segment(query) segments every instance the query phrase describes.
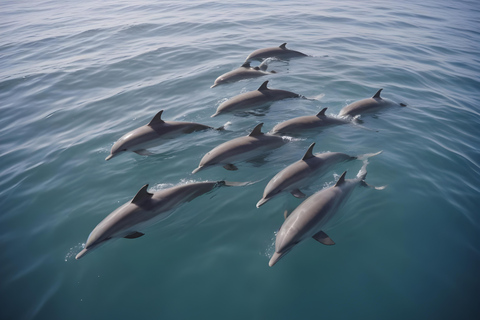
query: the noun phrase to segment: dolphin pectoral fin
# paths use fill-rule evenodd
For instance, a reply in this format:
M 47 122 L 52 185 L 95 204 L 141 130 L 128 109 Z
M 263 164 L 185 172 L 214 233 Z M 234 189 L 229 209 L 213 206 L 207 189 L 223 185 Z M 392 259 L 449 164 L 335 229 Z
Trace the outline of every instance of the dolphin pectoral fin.
M 286 220 L 290 213 L 289 214 L 288 210 L 285 210 L 284 213 L 284 219 Z
M 139 155 L 146 156 L 154 155 L 154 153 L 147 151 L 149 150 L 143 149 L 138 149 L 140 150 L 136 150 L 133 152 Z
M 298 189 L 295 189 L 291 191 L 291 193 L 294 197 L 299 198 L 305 198 L 306 196 L 305 194 Z
M 231 164 L 227 164 L 223 166 L 226 170 L 233 171 L 239 170 L 238 169 L 235 165 Z
M 144 235 L 145 234 L 137 231 L 136 231 L 132 233 L 124 237 L 124 238 L 129 239 L 135 239 L 140 237 Z
M 325 232 L 321 231 L 317 233 L 312 237 L 312 238 L 325 245 L 334 245 L 335 243 Z

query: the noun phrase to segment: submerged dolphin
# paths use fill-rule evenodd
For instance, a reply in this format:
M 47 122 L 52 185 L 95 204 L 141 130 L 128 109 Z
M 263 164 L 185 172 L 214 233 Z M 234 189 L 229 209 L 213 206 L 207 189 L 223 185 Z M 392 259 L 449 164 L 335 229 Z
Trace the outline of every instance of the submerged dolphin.
M 328 245 L 332 245 L 336 243 L 322 230 L 335 214 L 341 205 L 348 197 L 358 184 L 369 186 L 364 180 L 367 173 L 366 170 L 367 161 L 365 163 L 355 179 L 351 179 L 345 180 L 346 170 L 334 186 L 320 191 L 311 196 L 301 203 L 286 219 L 276 235 L 275 252 L 269 262 L 269 266 L 273 266 L 282 257 L 300 242 L 311 237 L 323 244 Z M 375 188 L 382 189 L 385 187 Z
M 257 108 L 271 103 L 277 101 L 284 99 L 291 98 L 296 98 L 301 97 L 301 95 L 288 91 L 276 89 L 269 89 L 267 85 L 269 81 L 267 79 L 257 90 L 248 92 L 235 96 L 224 102 L 217 108 L 216 113 L 210 117 L 214 117 L 222 113 L 232 112 Z
M 323 173 L 335 164 L 345 161 L 349 161 L 355 159 L 359 159 L 363 160 L 381 153 L 381 151 L 377 153 L 358 156 L 350 156 L 346 154 L 337 152 L 330 152 L 313 154 L 313 149 L 316 143 L 312 143 L 305 154 L 302 159 L 288 166 L 277 174 L 270 180 L 265 188 L 262 199 L 257 203 L 256 207 L 258 208 L 277 195 L 285 191 L 289 192 L 294 196 L 298 198 L 304 198 L 305 194 L 299 189 L 306 186 L 310 180 L 316 176 L 316 173 Z
M 197 131 L 216 128 L 197 123 L 189 122 L 165 121 L 161 119 L 163 111 L 161 109 L 149 123 L 125 134 L 118 140 L 114 144 L 111 149 L 110 154 L 105 160 L 109 160 L 114 157 L 126 151 L 131 151 L 143 155 L 149 154 L 146 149 L 154 147 L 163 144 L 164 140 L 174 138 L 183 134 L 191 133 Z M 215 130 L 222 130 L 224 127 L 221 127 Z
M 347 124 L 351 122 L 349 120 L 333 117 L 327 116 L 324 112 L 328 109 L 324 107 L 321 111 L 314 116 L 304 116 L 291 119 L 278 124 L 271 130 L 272 134 L 297 134 L 302 132 L 305 130 L 314 129 L 334 125 Z
M 372 98 L 363 99 L 352 103 L 346 106 L 339 111 L 339 116 L 346 116 L 353 117 L 360 114 L 365 113 L 377 111 L 379 109 L 393 105 L 406 106 L 405 104 L 401 103 L 402 104 L 397 104 L 391 101 L 385 100 L 380 97 L 381 91 L 384 89 L 380 89 Z
M 183 204 L 220 186 L 237 186 L 246 185 L 246 183 L 239 183 L 233 182 L 219 181 L 217 182 L 201 182 L 182 185 L 177 186 L 152 193 L 147 192 L 148 185 L 143 186 L 138 192 L 132 200 L 124 204 L 111 213 L 96 226 L 90 234 L 86 242 L 85 248 L 81 252 L 76 255 L 76 259 L 82 258 L 83 256 L 107 241 L 114 238 L 121 238 L 134 239 L 142 236 L 145 234 L 139 231 L 152 224 L 165 219 L 173 213 L 174 209 Z
M 215 81 L 211 88 L 213 88 L 221 84 L 235 82 L 240 80 L 254 78 L 277 73 L 274 71 L 268 72 L 266 71 L 267 67 L 265 64 L 259 67 L 251 67 L 249 62 L 245 62 L 241 67 L 221 75 Z
M 267 58 L 275 58 L 279 59 L 284 60 L 297 57 L 303 57 L 307 56 L 307 55 L 298 51 L 287 49 L 286 46 L 287 43 L 284 43 L 278 47 L 272 47 L 260 49 L 254 51 L 247 57 L 245 62 L 249 62 L 255 60 L 261 61 Z
M 253 159 L 261 153 L 282 146 L 286 141 L 281 137 L 262 133 L 261 130 L 263 123 L 259 123 L 252 131 L 249 135 L 233 139 L 222 144 L 209 151 L 201 160 L 198 168 L 192 171 L 193 174 L 207 167 L 218 165 L 223 165 L 224 168 L 228 170 L 235 170 L 239 169 L 232 163 Z

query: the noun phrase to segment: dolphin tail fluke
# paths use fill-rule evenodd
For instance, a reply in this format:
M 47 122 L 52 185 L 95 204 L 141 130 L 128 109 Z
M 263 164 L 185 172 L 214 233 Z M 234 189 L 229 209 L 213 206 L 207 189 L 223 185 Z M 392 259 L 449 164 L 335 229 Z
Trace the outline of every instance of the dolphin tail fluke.
M 358 176 L 356 177 L 361 179 L 361 185 L 367 187 L 372 188 L 376 190 L 382 190 L 386 188 L 386 185 L 384 186 L 379 187 L 373 186 L 367 183 L 365 180 L 367 173 L 366 168 L 369 162 L 367 161 L 369 160 L 364 160 L 364 163 L 357 175 Z
M 378 151 L 380 152 L 373 153 L 369 153 L 360 155 L 356 157 L 359 160 L 366 160 L 370 158 L 371 157 L 381 154 L 384 151 Z

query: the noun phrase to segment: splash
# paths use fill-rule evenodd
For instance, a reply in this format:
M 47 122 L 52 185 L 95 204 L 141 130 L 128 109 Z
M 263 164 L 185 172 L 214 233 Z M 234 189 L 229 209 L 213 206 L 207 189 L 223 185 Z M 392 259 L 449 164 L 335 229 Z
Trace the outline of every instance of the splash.
M 275 251 L 275 244 L 276 238 L 278 231 L 276 231 L 275 230 L 274 235 L 270 240 L 262 255 L 268 258 L 269 260 L 272 257 Z
M 85 243 L 80 243 L 75 246 L 70 248 L 69 252 L 66 255 L 64 259 L 65 263 L 66 262 L 75 258 L 75 257 L 78 253 L 79 252 L 85 248 Z

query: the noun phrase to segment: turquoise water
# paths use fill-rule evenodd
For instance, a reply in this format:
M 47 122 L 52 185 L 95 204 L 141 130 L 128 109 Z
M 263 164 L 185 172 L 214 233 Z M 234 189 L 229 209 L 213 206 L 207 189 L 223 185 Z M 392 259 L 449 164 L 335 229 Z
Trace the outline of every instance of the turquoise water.
M 338 319 L 477 319 L 480 315 L 480 71 L 480 4 L 476 1 L 253 1 L 226 3 L 211 1 L 49 1 L 3 1 L 0 7 L 0 247 L 0 319 Z M 300 244 L 271 269 L 267 263 L 274 251 L 275 234 L 283 220 L 283 210 L 292 210 L 302 201 L 286 194 L 256 209 L 266 183 L 284 167 L 300 158 L 311 143 L 316 142 L 315 152 L 336 151 L 354 155 L 384 150 L 369 161 L 367 183 L 389 186 L 381 191 L 358 187 L 338 214 L 338 219 L 326 231 L 337 244 L 329 248 L 311 240 Z M 205 153 L 222 142 L 247 134 L 257 123 L 264 122 L 264 131 L 291 117 L 315 114 L 325 106 L 328 114 L 336 114 L 348 103 L 372 96 L 380 87 L 384 98 L 408 104 L 408 108 L 393 108 L 360 118 L 367 130 L 350 125 L 333 127 L 295 139 L 267 155 L 264 161 L 238 164 L 239 171 L 227 171 L 219 167 L 191 174 Z M 143 238 L 110 242 L 77 262 L 74 258 L 97 223 L 117 207 L 131 199 L 146 182 L 155 191 L 187 181 L 223 180 L 257 182 L 245 187 L 219 188 L 179 208 L 170 218 L 146 230 Z M 111 146 L 121 135 L 146 123 L 162 108 L 166 120 L 193 121 L 216 127 L 227 124 L 227 132 L 205 131 L 181 137 L 153 150 L 155 155 L 126 154 L 105 162 Z M 278 74 L 210 88 L 217 76 L 238 67 L 252 50 L 283 44 L 312 56 L 287 62 L 272 61 L 268 67 Z M 220 103 L 237 94 L 256 89 L 266 79 L 270 87 L 292 91 L 318 100 L 285 100 L 276 103 L 260 115 L 210 117 Z M 309 195 L 334 182 L 345 169 L 351 179 L 363 164 L 359 161 L 339 164 L 304 191 Z

